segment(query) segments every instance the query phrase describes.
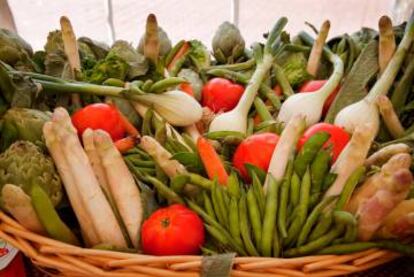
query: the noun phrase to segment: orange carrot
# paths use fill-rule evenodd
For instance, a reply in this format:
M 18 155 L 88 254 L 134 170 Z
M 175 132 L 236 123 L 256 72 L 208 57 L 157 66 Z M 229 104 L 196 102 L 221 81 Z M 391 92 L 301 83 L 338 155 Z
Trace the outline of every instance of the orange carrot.
M 116 147 L 120 153 L 125 153 L 131 149 L 135 147 L 135 145 L 139 142 L 140 138 L 139 136 L 129 136 L 122 139 L 118 140 L 114 143 Z
M 194 97 L 194 94 L 193 89 L 190 83 L 182 83 L 180 86 L 180 90 L 193 97 Z
M 139 132 L 134 125 L 130 122 L 126 116 L 122 114 L 123 113 L 119 111 L 120 116 L 125 129 L 127 134 L 130 136 L 135 137 L 140 136 Z
M 218 178 L 219 184 L 223 185 L 227 184 L 228 175 L 226 171 L 223 163 L 219 156 L 212 145 L 205 138 L 200 136 L 197 142 L 197 148 L 203 164 L 206 170 L 208 177 L 212 180 Z
M 168 63 L 167 69 L 170 70 L 172 69 L 174 65 L 183 55 L 187 53 L 187 52 L 190 48 L 190 43 L 187 41 L 185 41 L 181 48 L 178 51 L 169 64 Z

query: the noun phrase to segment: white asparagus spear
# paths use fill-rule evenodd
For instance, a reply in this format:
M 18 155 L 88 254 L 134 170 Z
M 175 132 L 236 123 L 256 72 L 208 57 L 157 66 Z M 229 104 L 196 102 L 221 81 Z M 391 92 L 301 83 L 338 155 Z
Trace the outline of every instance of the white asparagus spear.
M 61 146 L 53 130 L 53 122 L 48 122 L 44 124 L 43 131 L 47 147 L 54 161 L 65 188 L 67 194 L 72 207 L 79 222 L 84 240 L 88 246 L 93 246 L 101 243 L 101 240 L 93 224 L 92 225 L 91 215 L 85 207 L 70 167 L 66 159 Z
M 94 134 L 93 130 L 88 128 L 83 132 L 82 137 L 84 149 L 88 157 L 99 183 L 106 193 L 109 195 L 109 191 L 110 193 L 108 182 L 105 171 L 103 166 L 99 155 L 95 146 L 94 139 Z
M 53 126 L 55 132 L 61 143 L 63 152 L 66 158 L 77 185 L 84 205 L 91 217 L 92 222 L 100 238 L 102 243 L 112 245 L 118 247 L 128 247 L 122 233 L 121 229 L 112 210 L 101 189 L 88 158 L 79 141 L 76 129 L 72 125 L 70 117 L 66 110 L 62 108 L 57 108 L 54 112 L 52 119 L 54 123 Z
M 143 216 L 143 209 L 139 190 L 135 182 L 133 177 L 119 152 L 114 145 L 110 136 L 104 131 L 98 130 L 94 132 L 94 143 L 107 177 L 109 190 L 117 208 L 125 225 L 130 238 L 134 246 L 138 248 L 139 240 L 140 227 Z
M 23 226 L 29 230 L 36 233 L 41 234 L 46 234 L 46 232 L 38 218 L 38 217 L 33 207 L 31 202 L 31 198 L 18 186 L 11 184 L 6 184 L 2 190 L 2 197 L 4 206 L 9 213 Z

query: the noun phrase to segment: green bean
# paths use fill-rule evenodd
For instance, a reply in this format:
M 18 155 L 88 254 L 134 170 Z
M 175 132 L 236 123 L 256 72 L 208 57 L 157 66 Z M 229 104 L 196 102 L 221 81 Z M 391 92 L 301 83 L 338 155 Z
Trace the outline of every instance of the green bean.
M 167 133 L 167 129 L 165 124 L 164 123 L 161 127 L 157 128 L 156 128 L 155 132 L 154 137 L 161 145 L 164 145 L 167 141 L 168 138 Z
M 293 162 L 294 161 L 290 160 L 287 166 L 286 174 L 285 174 L 281 187 L 280 198 L 279 202 L 280 206 L 278 210 L 278 214 L 277 221 L 278 229 L 283 239 L 287 237 L 286 223 L 287 219 L 287 210 L 289 193 L 291 177 L 292 177 L 293 167 Z
M 103 85 L 108 86 L 123 87 L 125 86 L 125 82 L 122 80 L 115 78 L 109 78 L 105 80 L 102 84 Z
M 136 154 L 140 156 L 142 158 L 140 159 L 147 160 L 153 160 L 150 155 L 143 150 L 137 147 L 136 147 L 132 149 L 127 152 L 126 155 L 132 154 Z
M 264 183 L 266 178 L 266 174 L 268 174 L 260 168 L 250 163 L 245 163 L 244 165 L 247 170 L 249 176 L 251 176 L 253 180 L 253 174 L 255 174 L 257 176 L 258 180 L 258 184 L 261 188 L 262 187 L 262 183 Z
M 252 188 L 254 193 L 257 200 L 258 205 L 261 217 L 263 218 L 264 217 L 265 203 L 265 197 L 263 188 L 259 178 L 256 173 L 256 172 L 253 171 L 251 175 L 252 175 Z
M 352 194 L 355 189 L 361 178 L 365 173 L 365 168 L 364 166 L 360 166 L 353 172 L 347 180 L 343 188 L 335 207 L 336 210 L 342 210 L 348 202 Z
M 263 122 L 264 121 L 273 120 L 273 118 L 271 114 L 265 104 L 260 97 L 256 97 L 254 101 L 254 104 L 256 111 L 259 115 Z
M 311 233 L 308 241 L 312 241 L 323 235 L 329 230 L 331 226 L 333 221 L 333 217 L 331 212 L 326 212 L 328 213 L 323 213 L 314 229 Z
M 285 257 L 291 257 L 302 256 L 310 254 L 319 250 L 328 245 L 336 238 L 342 234 L 344 229 L 343 225 L 340 225 L 330 231 L 326 234 L 320 237 L 313 241 L 312 241 L 305 245 L 287 250 L 284 254 Z
M 170 186 L 173 191 L 179 194 L 180 193 L 182 192 L 189 179 L 187 175 L 177 175 L 171 178 Z
M 319 192 L 320 193 L 314 193 L 310 195 L 309 204 L 310 209 L 312 209 L 318 202 L 319 204 L 320 199 L 323 194 Z
M 247 127 L 246 136 L 249 136 L 253 134 L 254 130 L 254 119 L 250 117 L 249 116 L 247 123 Z
M 396 84 L 391 97 L 391 101 L 396 110 L 399 116 L 406 104 L 408 96 L 409 96 L 412 88 L 412 84 L 414 79 L 414 59 L 411 59 L 404 71 L 401 78 L 400 79 Z
M 170 77 L 162 80 L 158 81 L 152 85 L 149 92 L 157 94 L 165 92 L 168 88 L 173 87 L 174 87 L 183 83 L 187 82 L 184 78 L 178 77 Z
M 317 254 L 326 255 L 331 255 L 329 254 L 337 255 L 348 254 L 362 251 L 373 248 L 378 247 L 378 243 L 376 242 L 353 242 L 355 243 L 350 243 L 334 245 L 326 247 L 318 251 Z
M 236 131 L 215 131 L 213 132 L 209 132 L 203 135 L 206 137 L 206 138 L 214 140 L 224 139 L 229 136 L 232 136 L 237 137 L 244 140 L 245 136 L 243 133 Z
M 391 250 L 396 251 L 405 255 L 409 256 L 413 256 L 414 254 L 414 246 L 412 245 L 408 245 L 402 244 L 397 241 L 393 240 L 389 240 L 391 241 L 379 241 L 378 244 L 379 247 Z
M 216 221 L 212 218 L 201 208 L 195 203 L 192 201 L 187 201 L 188 206 L 194 211 L 202 217 L 206 223 L 216 228 L 220 233 L 224 235 L 231 245 L 236 251 L 238 254 L 243 255 L 247 255 L 246 251 L 244 250 L 242 245 L 238 244 L 226 230 Z
M 213 239 L 215 239 L 220 242 L 220 243 L 224 245 L 228 245 L 230 244 L 226 237 L 217 229 L 214 227 L 210 225 L 205 223 L 204 225 L 209 234 L 215 238 Z
M 208 215 L 215 220 L 217 220 L 216 215 L 214 211 L 213 205 L 211 201 L 210 197 L 206 191 L 203 191 L 202 194 L 203 194 L 203 198 L 204 208 Z
M 142 128 L 141 132 L 144 136 L 146 135 L 153 136 L 152 130 L 151 125 L 152 127 L 152 118 L 154 114 L 152 109 L 148 109 L 145 114 L 143 120 Z
M 214 185 L 214 182 L 198 174 L 194 173 L 186 173 L 186 174 L 189 178 L 189 183 L 190 183 L 204 189 L 211 190 Z
M 235 171 L 231 171 L 231 172 L 228 179 L 227 184 L 228 193 L 233 197 L 234 197 L 237 199 L 239 199 L 240 195 L 240 184 L 238 179 L 237 174 Z
M 220 205 L 219 201 L 220 203 L 218 188 L 217 182 L 214 182 L 212 188 L 211 193 L 211 197 L 214 210 L 219 223 L 224 226 L 226 226 L 226 222 L 224 218 L 224 210 L 222 210 L 223 206 L 222 202 Z
M 141 88 L 143 91 L 148 92 L 153 84 L 154 82 L 153 80 L 149 79 L 145 81 Z
M 294 94 L 294 92 L 290 84 L 283 71 L 283 70 L 278 64 L 274 63 L 273 64 L 273 70 L 275 75 L 275 79 L 282 89 L 283 94 L 287 97 L 288 97 Z
M 294 208 L 295 207 L 297 206 L 299 202 L 300 192 L 300 179 L 296 173 L 294 171 L 292 174 L 290 189 L 290 202 Z
M 256 199 L 253 189 L 254 188 L 250 188 L 247 193 L 247 200 L 248 212 L 250 219 L 250 220 L 252 227 L 254 238 L 256 245 L 260 245 L 262 232 L 262 222 L 260 213 Z
M 229 229 L 230 233 L 235 240 L 241 245 L 243 245 L 240 234 L 239 217 L 239 212 L 238 201 L 236 197 L 231 197 L 229 207 Z
M 333 173 L 328 173 L 325 177 L 323 182 L 322 191 L 326 191 L 335 181 L 337 177 L 337 174 Z
M 261 252 L 263 256 L 271 256 L 272 250 L 273 239 L 279 239 L 275 236 L 276 230 L 275 232 L 276 226 L 276 217 L 278 210 L 279 189 L 280 183 L 276 181 L 272 175 L 269 175 L 270 180 L 266 197 L 265 213 L 264 215 L 262 232 L 262 238 L 260 248 Z
M 279 110 L 281 106 L 281 102 L 278 96 L 273 91 L 271 92 L 266 93 L 266 97 L 270 102 L 275 110 Z
M 304 175 L 307 168 L 314 159 L 317 154 L 324 144 L 330 138 L 330 134 L 326 132 L 318 132 L 310 137 L 305 143 L 296 158 L 294 165 L 295 172 L 301 177 Z
M 282 247 L 280 239 L 278 235 L 278 231 L 276 227 L 275 230 L 275 231 L 273 243 L 273 257 L 280 257 L 282 251 Z
M 329 171 L 331 159 L 331 150 L 329 149 L 321 149 L 316 156 L 314 160 L 311 165 L 311 173 L 312 185 L 311 192 L 313 193 L 317 193 L 321 191 L 323 183 L 324 178 L 328 171 Z
M 147 161 L 139 159 L 126 157 L 128 159 L 136 166 L 142 168 L 154 168 L 155 166 L 155 165 L 154 161 Z
M 344 242 L 347 243 L 351 243 L 355 241 L 356 241 L 358 233 L 357 222 L 357 221 L 353 216 L 353 220 L 350 224 L 346 225 L 346 230 L 344 238 Z
M 259 256 L 259 254 L 254 245 L 251 239 L 250 231 L 249 228 L 250 228 L 247 215 L 246 199 L 246 195 L 243 193 L 240 198 L 239 203 L 239 212 L 240 230 L 245 249 L 250 256 Z
M 226 215 L 228 219 L 228 213 L 230 201 L 230 199 L 229 195 L 227 191 L 227 187 L 225 186 L 221 186 L 220 184 L 219 188 L 221 196 L 222 195 L 224 206 L 224 210 L 226 214 Z
M 140 168 L 138 169 L 142 172 L 140 173 L 144 173 L 144 174 L 153 176 L 157 173 L 156 172 L 155 166 L 154 168 Z
M 322 200 L 313 210 L 310 214 L 305 223 L 299 235 L 297 242 L 297 247 L 301 246 L 305 244 L 307 240 L 307 238 L 312 228 L 318 219 L 323 209 L 330 204 L 338 197 L 334 196 L 331 196 Z
M 161 167 L 160 167 L 157 162 L 155 165 L 155 177 L 162 183 L 167 184 L 169 180 L 169 178 L 165 173 Z M 144 167 L 143 169 L 145 169 Z
M 310 187 L 311 187 L 310 172 L 309 167 L 305 173 L 301 183 L 300 192 L 300 197 L 299 201 L 297 217 L 289 227 L 288 235 L 286 239 L 286 245 L 292 244 L 297 238 L 302 228 L 305 223 L 308 212 Z
M 177 53 L 181 48 L 184 45 L 185 41 L 186 40 L 180 40 L 168 53 L 165 59 L 165 65 L 168 66 L 171 62 Z
M 256 63 L 255 59 L 250 59 L 244 62 L 232 64 L 216 65 L 205 68 L 205 70 L 219 69 L 223 69 L 235 71 L 240 71 L 249 69 L 255 66 L 256 64 Z
M 163 183 L 161 182 L 157 179 L 153 177 L 149 176 L 146 176 L 147 180 L 155 187 L 160 194 L 162 196 L 168 200 L 170 201 L 168 202 L 184 204 L 184 202 L 181 197 L 172 190 L 167 186 Z

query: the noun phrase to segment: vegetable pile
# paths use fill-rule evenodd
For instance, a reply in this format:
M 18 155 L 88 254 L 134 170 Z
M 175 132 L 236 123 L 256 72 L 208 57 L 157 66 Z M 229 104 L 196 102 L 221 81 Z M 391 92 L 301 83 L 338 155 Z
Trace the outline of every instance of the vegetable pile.
M 288 21 L 285 17 L 278 20 L 262 40 L 247 47 L 240 31 L 233 24 L 226 22 L 220 25 L 213 38 L 211 51 L 199 40 L 182 40 L 173 45 L 153 14 L 147 17 L 145 32 L 136 48 L 126 41 L 117 41 L 110 47 L 86 37 L 77 39 L 68 18 L 61 17 L 61 29 L 50 32 L 43 50 L 34 52 L 22 38 L 5 30 L 0 30 L 0 207 L 30 231 L 64 242 L 91 248 L 144 253 L 154 255 L 190 255 L 234 252 L 242 256 L 293 257 L 309 255 L 350 253 L 376 247 L 393 250 L 409 255 L 414 255 L 414 187 L 412 150 L 414 145 L 414 62 L 414 16 L 406 23 L 395 27 L 386 15 L 379 20 L 379 31 L 364 28 L 353 34 L 346 34 L 327 40 L 331 23 L 325 21 L 314 37 L 304 31 L 293 37 L 283 30 Z

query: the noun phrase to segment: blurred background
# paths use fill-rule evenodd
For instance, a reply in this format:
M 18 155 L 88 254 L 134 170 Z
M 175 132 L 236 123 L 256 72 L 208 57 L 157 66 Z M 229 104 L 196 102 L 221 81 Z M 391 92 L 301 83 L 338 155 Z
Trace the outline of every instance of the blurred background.
M 287 29 L 293 34 L 307 27 L 303 22 L 308 21 L 318 27 L 326 18 L 331 20 L 331 36 L 354 31 L 363 26 L 376 28 L 379 17 L 385 14 L 391 16 L 396 24 L 405 18 L 404 14 L 408 9 L 407 5 L 414 2 L 410 0 L 259 0 L 252 1 L 246 0 L 56 0 L 52 1 L 42 0 L 0 0 L 0 2 L 7 2 L 13 15 L 17 31 L 24 38 L 36 49 L 43 48 L 48 32 L 59 27 L 59 19 L 62 14 L 68 16 L 71 20 L 77 36 L 87 36 L 110 44 L 113 38 L 126 40 L 136 44 L 144 31 L 144 23 L 148 13 L 155 13 L 161 26 L 165 29 L 173 42 L 183 39 L 198 38 L 209 45 L 214 32 L 219 24 L 226 20 L 238 22 L 239 27 L 248 44 L 261 39 L 261 35 L 269 29 L 277 18 L 283 15 L 288 17 L 289 23 Z M 111 30 L 108 17 L 112 18 L 113 34 Z

